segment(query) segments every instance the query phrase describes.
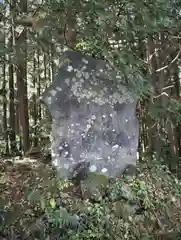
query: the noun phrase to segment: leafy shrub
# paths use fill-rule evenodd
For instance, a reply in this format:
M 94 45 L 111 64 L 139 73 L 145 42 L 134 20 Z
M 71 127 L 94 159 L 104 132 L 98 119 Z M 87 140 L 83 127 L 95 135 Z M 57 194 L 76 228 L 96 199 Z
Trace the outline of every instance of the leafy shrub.
M 54 177 L 46 182 L 39 184 L 27 194 L 27 200 L 28 206 L 26 214 L 17 219 L 11 229 L 24 239 L 57 239 L 66 240 L 103 239 L 120 240 L 124 239 L 133 240 L 139 239 L 143 240 L 148 239 L 180 239 L 181 227 L 181 197 L 181 182 L 172 176 L 165 166 L 161 166 L 156 162 L 152 162 L 152 167 L 147 167 L 142 164 L 139 175 L 133 178 L 127 177 L 114 180 L 110 182 L 102 198 L 94 200 L 82 199 L 79 186 L 75 187 L 71 182 L 63 182 L 61 179 Z M 0 229 L 2 237 L 4 233 L 5 239 L 11 239 L 10 235 L 10 230 L 4 224 Z
M 32 204 L 40 209 L 41 215 L 45 225 L 44 240 L 48 236 L 52 239 L 68 239 L 72 240 L 81 239 L 113 239 L 117 240 L 126 239 L 161 239 L 161 235 L 164 239 L 172 233 L 174 234 L 181 232 L 181 216 L 180 209 L 181 203 L 180 199 L 181 193 L 181 182 L 171 176 L 165 167 L 154 164 L 150 170 L 146 169 L 135 178 L 125 179 L 117 179 L 114 183 L 110 183 L 107 190 L 107 194 L 101 201 L 95 202 L 88 200 L 83 200 L 76 195 L 72 193 L 73 186 L 68 183 L 63 183 L 58 180 L 53 180 L 46 190 L 40 190 L 32 192 L 29 199 Z M 40 229 L 40 234 L 42 237 L 42 230 Z M 176 239 L 175 234 L 173 239 Z

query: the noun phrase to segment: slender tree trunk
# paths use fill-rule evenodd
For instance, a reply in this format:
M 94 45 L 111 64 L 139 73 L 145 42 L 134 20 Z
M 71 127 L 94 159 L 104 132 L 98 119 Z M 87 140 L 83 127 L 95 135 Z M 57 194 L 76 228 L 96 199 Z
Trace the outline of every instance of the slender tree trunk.
M 66 42 L 66 43 L 70 48 L 74 48 L 75 47 L 77 34 L 76 33 L 76 10 L 71 7 L 73 6 L 67 6 L 67 27 L 65 35 L 66 39 L 65 38 Z
M 10 113 L 9 119 L 10 133 L 9 131 L 10 143 L 11 151 L 12 153 L 16 153 L 17 152 L 16 145 L 16 138 L 15 121 L 15 113 L 14 96 L 14 81 L 13 68 L 13 64 L 10 64 L 9 69 L 9 115 Z
M 15 99 L 14 82 L 14 67 L 12 62 L 10 58 L 9 65 L 9 112 L 10 116 L 9 117 L 9 125 L 10 129 L 9 133 L 10 141 L 11 153 L 17 153 L 16 142 L 16 133 L 15 114 L 15 102 L 14 104 Z M 13 39 L 14 31 L 13 33 L 14 10 L 15 12 L 14 6 L 12 1 L 11 4 L 10 10 L 11 16 L 11 24 L 10 29 L 9 48 L 12 49 L 13 49 Z
M 37 116 L 38 116 L 37 111 L 37 102 L 36 93 L 35 93 L 36 91 L 34 91 L 33 96 L 33 113 L 34 129 L 34 137 L 33 142 L 34 140 L 34 146 L 36 147 L 38 144 L 37 129 L 37 119 L 38 121 Z M 37 79 L 35 75 L 33 78 L 33 84 L 34 90 L 36 90 L 36 83 Z M 34 57 L 34 65 L 33 63 L 34 72 L 36 72 L 36 60 Z
M 7 82 L 6 61 L 6 56 L 7 55 L 3 54 L 2 59 L 2 90 L 3 103 L 2 101 L 3 111 L 3 133 L 5 144 L 5 154 L 8 155 L 9 155 L 10 151 L 9 150 L 9 138 L 8 119 L 7 110 L 8 105 L 7 98 Z M 7 43 L 6 40 L 7 34 L 6 32 L 2 38 L 1 36 L 1 42 L 5 47 Z M 5 11 L 4 14 L 6 14 Z
M 41 95 L 41 79 L 40 74 L 38 71 L 37 82 L 37 86 L 38 84 L 37 91 L 37 95 L 39 99 Z M 41 104 L 38 104 L 38 112 L 37 110 L 38 114 L 37 112 L 38 116 L 38 120 L 40 121 L 42 117 L 42 111 Z M 37 68 L 39 71 L 40 67 L 40 51 L 38 48 L 37 53 Z
M 155 43 L 153 39 L 153 36 L 149 36 L 148 40 L 148 44 L 150 63 L 151 67 L 152 83 L 154 89 L 154 93 L 152 97 L 151 96 L 150 107 L 151 107 L 153 103 L 154 99 L 154 96 L 159 94 L 158 83 L 158 77 L 156 72 L 157 66 L 157 61 L 156 54 Z M 156 153 L 158 154 L 160 147 L 160 145 L 158 131 L 158 123 L 154 121 L 155 120 L 150 118 L 149 121 L 148 126 L 149 124 L 149 133 L 148 131 L 149 137 L 149 145 L 150 153 L 152 156 L 155 152 Z M 156 105 L 155 102 L 154 104 Z
M 172 113 L 168 115 L 170 120 L 168 128 L 168 137 L 171 147 L 172 157 L 172 161 L 170 161 L 170 166 L 171 170 L 179 174 L 178 170 L 179 170 L 180 166 L 179 168 L 180 144 L 180 138 L 181 130 L 178 122 L 176 118 L 177 112 L 176 115 L 174 115 Z M 171 80 L 167 83 L 170 85 L 174 85 L 174 87 L 170 89 L 169 94 L 170 92 L 170 96 L 174 99 L 178 99 L 180 94 L 180 87 L 179 70 L 177 61 L 176 60 L 169 70 L 170 77 L 167 79 Z M 176 54 L 177 56 L 178 48 L 177 51 L 173 50 L 172 51 L 169 61 L 173 61 L 171 60 L 175 58 Z
M 50 48 L 51 56 L 51 69 L 50 67 L 51 71 L 51 81 L 53 81 L 54 76 L 55 72 L 55 68 L 54 59 L 54 49 L 52 44 L 51 46 L 51 50 Z
M 47 68 L 47 57 L 45 52 L 43 57 L 44 71 L 44 78 L 46 82 L 47 83 L 46 79 L 47 81 L 47 71 L 48 73 Z M 47 87 L 47 86 L 46 85 L 46 87 Z
M 21 137 L 22 145 L 23 152 L 26 153 L 29 149 L 30 145 L 29 132 L 29 120 L 28 109 L 27 88 L 27 71 L 26 67 L 27 51 L 26 47 L 27 39 L 27 32 L 25 27 L 23 30 L 16 40 L 17 60 L 17 82 L 18 94 L 19 114 L 19 121 Z M 25 0 L 21 0 L 20 5 L 22 12 L 27 13 L 27 1 Z
M 9 150 L 8 133 L 8 129 L 7 112 L 7 99 L 6 92 L 7 94 L 6 87 L 6 71 L 5 62 L 4 60 L 3 67 L 3 84 L 2 88 L 3 94 L 3 129 L 4 133 L 5 147 L 5 154 L 8 155 L 9 155 Z

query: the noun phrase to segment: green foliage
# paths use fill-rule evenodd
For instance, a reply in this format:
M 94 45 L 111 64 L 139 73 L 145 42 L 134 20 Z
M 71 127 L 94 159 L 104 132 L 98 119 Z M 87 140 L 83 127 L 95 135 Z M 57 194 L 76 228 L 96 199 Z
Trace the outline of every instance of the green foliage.
M 113 239 L 117 240 L 130 239 L 156 239 L 162 236 L 166 236 L 171 233 L 175 234 L 181 232 L 181 218 L 180 211 L 181 183 L 171 175 L 165 166 L 164 167 L 155 162 L 150 169 L 146 168 L 137 177 L 126 179 L 127 178 L 118 179 L 110 183 L 107 190 L 107 194 L 101 199 L 95 202 L 87 199 L 81 200 L 74 190 L 74 187 L 68 182 L 63 182 L 59 179 L 51 179 L 48 184 L 42 188 L 35 188 L 28 196 L 29 206 L 36 215 L 36 218 L 42 220 L 44 228 L 37 229 L 37 219 L 36 222 L 36 229 L 32 228 L 32 223 L 29 227 L 29 234 L 39 239 L 62 239 L 66 240 L 93 239 Z
M 46 174 L 44 180 L 39 176 L 35 174 L 35 168 L 30 170 L 26 174 L 25 169 L 18 174 L 14 175 L 15 169 L 13 170 L 11 178 L 15 176 L 17 184 L 12 186 L 12 181 L 4 187 L 4 189 L 1 202 L 6 194 L 8 198 L 6 208 L 0 210 L 1 234 L 5 239 L 12 239 L 11 233 L 15 233 L 25 239 L 63 239 L 67 240 L 71 239 L 75 240 L 84 239 L 106 239 L 121 240 L 126 239 L 130 240 L 135 239 L 158 239 L 162 237 L 166 239 L 167 235 L 171 235 L 171 239 L 179 239 L 175 234 L 181 233 L 181 213 L 180 215 L 181 182 L 177 179 L 173 177 L 166 166 L 160 165 L 158 161 L 153 161 L 152 165 L 148 164 L 145 159 L 145 163 L 139 166 L 139 172 L 142 172 L 136 177 L 129 177 L 111 180 L 107 186 L 106 190 L 101 198 L 95 199 L 83 199 L 79 188 L 74 186 L 71 182 L 63 181 L 51 174 L 49 179 Z M 16 194 L 14 202 L 12 198 L 15 195 L 14 188 L 18 194 L 24 189 L 27 193 L 26 198 L 18 199 Z M 14 217 L 16 207 L 18 209 L 19 217 Z M 3 181 L 7 181 L 7 176 L 5 175 L 0 178 Z M 14 211 L 9 211 L 14 204 Z M 5 225 L 13 218 L 11 224 Z M 12 188 L 12 196 L 8 195 Z M 42 175 L 44 170 L 41 165 L 42 171 Z M 18 180 L 18 175 L 22 178 Z M 22 188 L 20 186 L 21 182 Z

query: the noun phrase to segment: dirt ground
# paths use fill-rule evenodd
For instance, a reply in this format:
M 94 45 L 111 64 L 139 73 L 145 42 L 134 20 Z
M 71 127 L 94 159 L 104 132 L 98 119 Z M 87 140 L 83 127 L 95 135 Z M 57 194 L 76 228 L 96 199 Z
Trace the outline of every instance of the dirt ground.
M 53 179 L 54 173 L 50 166 L 44 164 L 38 160 L 34 160 L 26 158 L 22 160 L 12 159 L 0 159 L 0 227 L 4 226 L 10 229 L 15 225 L 19 225 L 21 227 L 21 219 L 30 219 L 31 211 L 29 205 L 28 199 L 28 195 L 32 192 L 34 188 L 43 188 L 48 185 L 48 184 L 52 177 Z M 0 228 L 0 240 L 1 238 L 1 233 L 2 229 Z

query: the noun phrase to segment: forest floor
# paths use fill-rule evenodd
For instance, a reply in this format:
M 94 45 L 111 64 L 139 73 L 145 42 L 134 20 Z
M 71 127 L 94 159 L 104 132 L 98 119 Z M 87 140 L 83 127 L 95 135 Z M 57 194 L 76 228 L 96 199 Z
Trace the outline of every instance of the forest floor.
M 28 195 L 36 188 L 44 188 L 49 182 L 53 175 L 53 171 L 49 166 L 44 164 L 40 161 L 36 160 L 32 160 L 28 159 L 19 160 L 5 159 L 0 159 L 0 222 L 2 225 L 2 221 L 6 221 L 5 222 L 6 227 L 10 227 L 15 224 L 20 225 L 25 223 L 21 223 L 21 219 L 28 219 L 31 214 L 28 200 Z
M 149 239 L 181 239 L 181 188 L 181 184 L 166 172 L 154 167 L 150 173 L 148 171 L 139 175 L 136 180 L 132 179 L 130 183 L 123 183 L 123 180 L 119 180 L 119 185 L 115 185 L 112 192 L 116 195 L 118 193 L 119 199 L 115 201 L 108 199 L 99 204 L 81 199 L 79 189 L 73 185 L 63 188 L 59 181 L 56 186 L 56 176 L 55 172 L 50 165 L 44 163 L 39 159 L 0 159 L 0 240 L 26 240 L 43 239 L 41 238 L 35 238 L 33 234 L 39 232 L 41 235 L 45 226 L 42 222 L 46 207 L 43 202 L 43 209 L 40 198 L 43 197 L 48 200 L 48 204 L 55 204 L 50 200 L 57 199 L 57 205 L 70 210 L 71 217 L 78 212 L 82 216 L 86 216 L 87 225 L 86 236 L 91 231 L 95 234 L 99 233 L 100 227 L 98 223 L 102 221 L 99 216 L 106 217 L 99 214 L 101 209 L 106 207 L 110 211 L 116 222 L 121 218 L 126 220 L 120 222 L 120 227 L 116 231 L 120 234 L 119 230 L 123 227 L 125 222 L 127 225 L 127 218 L 131 213 L 132 219 L 129 224 L 129 231 L 135 234 L 139 238 L 128 238 L 131 239 L 140 239 L 142 232 L 146 232 L 150 236 L 155 236 Z M 131 199 L 133 198 L 131 186 L 135 185 L 134 199 L 137 201 L 134 206 L 128 205 L 124 198 Z M 140 205 L 141 213 L 135 213 L 134 207 L 138 207 L 138 203 L 144 203 L 144 206 Z M 169 238 L 165 238 L 168 233 L 175 234 Z M 179 232 L 179 238 L 174 237 Z M 35 204 L 32 203 L 32 199 L 35 199 Z M 98 215 L 95 215 L 95 211 L 98 211 Z M 70 234 L 76 234 L 71 230 Z M 37 190 L 40 192 L 36 196 Z M 48 239 L 58 239 L 53 237 Z M 133 215 L 130 211 L 134 211 Z M 159 237 L 163 235 L 163 238 Z

